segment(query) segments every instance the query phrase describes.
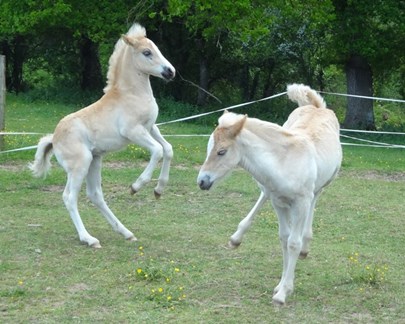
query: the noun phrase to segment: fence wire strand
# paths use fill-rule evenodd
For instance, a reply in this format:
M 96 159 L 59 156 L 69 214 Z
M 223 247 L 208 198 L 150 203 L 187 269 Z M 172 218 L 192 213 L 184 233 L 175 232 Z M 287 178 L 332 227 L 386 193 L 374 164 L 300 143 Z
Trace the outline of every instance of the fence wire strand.
M 181 118 L 156 124 L 158 126 L 170 124 L 194 119 L 220 112 L 237 108 L 272 99 L 286 94 L 286 92 L 282 92 L 268 97 L 257 100 L 239 104 L 216 110 Z M 405 145 L 399 145 L 373 141 L 347 135 L 340 134 L 341 137 L 369 144 L 347 143 L 341 143 L 342 145 L 355 146 L 377 147 L 390 148 L 399 148 L 404 149 Z M 324 94 L 368 99 L 380 101 L 387 101 L 405 103 L 405 100 L 376 97 L 363 96 L 329 92 L 320 91 L 318 92 Z M 373 131 L 346 129 L 341 129 L 341 132 L 350 132 L 374 134 L 404 135 L 405 133 L 401 132 Z M 31 132 L 0 132 L 0 136 L 19 135 L 44 135 L 47 133 Z M 169 135 L 163 135 L 166 137 L 206 137 L 211 136 L 208 134 L 173 134 Z M 0 151 L 0 154 L 10 153 L 36 149 L 38 145 L 29 146 L 5 151 Z

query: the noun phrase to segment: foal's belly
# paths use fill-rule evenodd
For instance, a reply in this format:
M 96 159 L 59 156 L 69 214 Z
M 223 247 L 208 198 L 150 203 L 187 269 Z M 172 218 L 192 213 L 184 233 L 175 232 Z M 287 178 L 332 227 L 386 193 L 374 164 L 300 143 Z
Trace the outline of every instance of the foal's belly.
M 130 142 L 126 138 L 119 136 L 115 137 L 108 137 L 101 139 L 97 139 L 88 144 L 90 144 L 90 149 L 93 154 L 104 154 L 113 151 L 117 151 L 122 149 L 126 147 Z

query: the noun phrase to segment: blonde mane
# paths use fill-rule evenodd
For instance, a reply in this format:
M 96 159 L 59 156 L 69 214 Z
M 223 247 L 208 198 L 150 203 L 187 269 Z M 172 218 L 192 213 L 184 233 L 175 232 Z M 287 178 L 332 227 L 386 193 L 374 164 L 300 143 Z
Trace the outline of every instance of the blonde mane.
M 104 93 L 108 92 L 112 87 L 115 84 L 117 68 L 118 64 L 126 46 L 125 42 L 121 38 L 116 42 L 113 53 L 109 60 L 109 66 L 107 74 L 107 86 L 103 89 Z M 146 37 L 146 31 L 144 27 L 137 23 L 134 23 L 130 28 L 126 35 L 130 37 L 137 38 L 141 38 Z
M 259 137 L 266 141 L 274 141 L 274 133 L 277 132 L 280 134 L 287 136 L 291 135 L 288 130 L 283 129 L 280 125 L 255 118 L 247 118 L 244 124 L 243 128 L 248 130 Z M 219 127 L 230 127 L 234 125 L 243 119 L 246 115 L 231 113 L 224 113 L 219 119 Z

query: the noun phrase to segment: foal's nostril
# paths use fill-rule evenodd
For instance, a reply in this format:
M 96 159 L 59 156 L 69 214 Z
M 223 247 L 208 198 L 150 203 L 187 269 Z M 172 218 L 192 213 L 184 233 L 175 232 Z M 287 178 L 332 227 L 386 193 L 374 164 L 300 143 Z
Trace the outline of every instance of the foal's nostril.
M 211 188 L 212 184 L 210 180 L 208 179 L 201 179 L 198 184 L 200 188 L 200 189 L 205 190 L 209 190 Z
M 164 67 L 164 70 L 162 74 L 165 77 L 163 78 L 169 79 L 173 79 L 175 75 L 175 72 L 169 67 Z
M 199 185 L 199 186 L 202 190 L 204 187 L 204 180 L 200 180 Z

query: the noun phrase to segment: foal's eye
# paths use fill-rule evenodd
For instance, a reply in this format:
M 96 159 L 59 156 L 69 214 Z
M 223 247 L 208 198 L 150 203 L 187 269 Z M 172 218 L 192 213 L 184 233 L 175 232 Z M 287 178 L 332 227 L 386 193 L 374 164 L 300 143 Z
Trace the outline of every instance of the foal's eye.
M 148 49 L 147 49 L 143 51 L 143 55 L 146 57 L 150 57 L 152 54 L 152 52 Z
M 222 156 L 226 154 L 227 150 L 226 149 L 222 149 L 218 151 L 217 154 L 217 155 Z

